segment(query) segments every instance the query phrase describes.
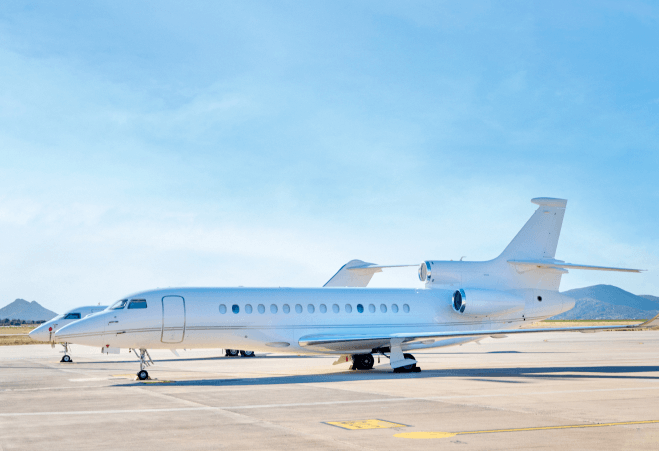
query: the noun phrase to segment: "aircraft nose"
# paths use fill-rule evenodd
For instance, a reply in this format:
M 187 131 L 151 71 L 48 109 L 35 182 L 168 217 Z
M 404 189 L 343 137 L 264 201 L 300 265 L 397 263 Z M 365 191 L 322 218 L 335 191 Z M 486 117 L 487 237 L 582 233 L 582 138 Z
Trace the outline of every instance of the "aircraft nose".
M 84 318 L 66 325 L 57 330 L 54 335 L 55 339 L 59 342 L 67 342 L 76 344 L 91 345 L 96 345 L 97 338 L 102 338 L 104 330 L 103 326 L 105 318 L 95 317 L 92 316 Z
M 50 332 L 48 329 L 51 325 L 47 323 L 44 323 L 33 330 L 28 334 L 31 339 L 38 341 L 50 341 Z

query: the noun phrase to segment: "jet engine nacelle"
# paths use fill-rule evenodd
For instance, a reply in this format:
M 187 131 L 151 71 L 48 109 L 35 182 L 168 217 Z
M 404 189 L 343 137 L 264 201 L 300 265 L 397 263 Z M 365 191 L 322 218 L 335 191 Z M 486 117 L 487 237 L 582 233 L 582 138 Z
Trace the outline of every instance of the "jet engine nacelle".
M 494 316 L 512 313 L 523 310 L 525 306 L 525 301 L 523 297 L 503 291 L 478 289 L 460 289 L 453 292 L 451 299 L 451 307 L 457 314 L 472 316 Z

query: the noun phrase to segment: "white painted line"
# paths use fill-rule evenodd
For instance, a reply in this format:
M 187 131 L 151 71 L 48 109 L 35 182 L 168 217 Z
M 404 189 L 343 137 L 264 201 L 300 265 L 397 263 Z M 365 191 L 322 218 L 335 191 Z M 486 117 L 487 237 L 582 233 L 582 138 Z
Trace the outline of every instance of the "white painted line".
M 428 397 L 406 398 L 389 398 L 358 400 L 334 401 L 302 403 L 255 405 L 214 407 L 212 406 L 196 407 L 149 409 L 118 410 L 43 412 L 0 413 L 0 417 L 31 416 L 87 415 L 94 414 L 121 414 L 159 412 L 194 411 L 231 410 L 297 407 L 329 405 L 335 405 L 361 403 L 375 403 L 394 402 L 417 401 L 433 401 L 447 399 L 453 399 L 524 396 L 535 395 L 548 395 L 557 394 L 580 393 L 613 392 L 648 390 L 659 390 L 659 386 L 654 386 L 650 387 L 616 388 L 608 389 L 573 390 L 538 392 L 494 394 L 486 395 L 463 395 Z
M 106 377 L 102 377 L 104 378 L 85 378 L 69 379 L 69 381 L 74 382 L 79 382 L 98 381 L 106 381 L 110 379 Z

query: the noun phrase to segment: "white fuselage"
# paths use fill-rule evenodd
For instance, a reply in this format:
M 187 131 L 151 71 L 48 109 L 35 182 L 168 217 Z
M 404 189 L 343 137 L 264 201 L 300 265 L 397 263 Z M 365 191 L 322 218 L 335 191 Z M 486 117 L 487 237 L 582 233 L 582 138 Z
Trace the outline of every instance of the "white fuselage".
M 520 305 L 516 309 L 480 315 L 461 314 L 452 308 L 451 301 L 454 290 L 438 289 L 303 288 L 171 288 L 141 292 L 128 297 L 125 307 L 113 310 L 109 308 L 58 330 L 57 340 L 86 345 L 116 348 L 222 348 L 285 352 L 301 354 L 310 352 L 298 344 L 300 338 L 312 334 L 344 334 L 377 333 L 494 330 L 519 328 L 573 308 L 574 301 L 553 290 L 522 289 L 497 292 L 503 297 L 519 299 Z M 444 346 L 471 341 L 478 338 L 468 337 L 409 344 L 406 349 Z M 146 308 L 131 309 L 127 306 L 132 299 L 146 300 Z

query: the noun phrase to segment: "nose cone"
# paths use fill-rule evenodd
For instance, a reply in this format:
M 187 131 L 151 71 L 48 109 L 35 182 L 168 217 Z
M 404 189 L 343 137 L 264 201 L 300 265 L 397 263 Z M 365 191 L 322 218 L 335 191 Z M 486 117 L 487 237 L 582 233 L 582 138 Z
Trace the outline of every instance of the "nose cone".
M 102 345 L 104 330 L 105 317 L 102 315 L 98 316 L 87 317 L 64 326 L 58 330 L 54 334 L 56 341 L 92 346 Z
M 49 327 L 51 327 L 51 323 L 47 322 L 39 326 L 32 331 L 28 334 L 33 340 L 40 341 L 50 341 L 50 335 Z

